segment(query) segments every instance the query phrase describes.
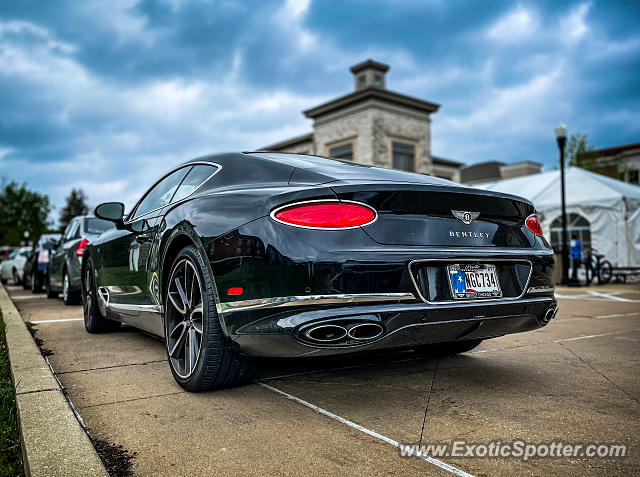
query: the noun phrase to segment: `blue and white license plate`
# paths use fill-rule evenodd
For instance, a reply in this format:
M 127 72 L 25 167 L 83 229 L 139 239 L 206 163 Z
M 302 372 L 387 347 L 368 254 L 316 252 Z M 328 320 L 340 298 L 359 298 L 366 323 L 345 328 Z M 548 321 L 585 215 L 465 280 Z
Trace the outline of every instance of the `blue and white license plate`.
M 490 264 L 482 264 L 470 263 L 468 264 L 453 264 L 447 266 L 449 281 L 453 298 L 460 300 L 471 300 L 503 297 L 497 273 L 496 265 Z

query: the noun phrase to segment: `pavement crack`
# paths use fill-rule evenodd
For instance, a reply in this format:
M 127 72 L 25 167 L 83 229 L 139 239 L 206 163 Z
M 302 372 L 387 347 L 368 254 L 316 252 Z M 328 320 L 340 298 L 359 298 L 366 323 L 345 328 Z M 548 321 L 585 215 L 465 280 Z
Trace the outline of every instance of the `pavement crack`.
M 84 406 L 78 406 L 78 410 L 82 410 L 114 404 L 118 404 L 138 401 L 168 396 L 179 394 L 185 394 L 187 391 L 178 391 L 174 392 L 157 395 L 128 399 L 96 404 Z
M 45 392 L 54 391 L 62 391 L 62 389 L 58 388 L 46 388 L 48 389 L 33 390 L 21 392 L 16 391 L 16 396 Z
M 557 343 L 572 354 L 580 361 L 592 370 L 601 376 L 606 380 L 613 386 L 619 390 L 623 393 L 629 398 L 634 401 L 638 404 L 640 404 L 640 401 L 616 383 L 603 373 L 597 369 L 592 365 L 563 343 Z
M 131 363 L 118 365 L 99 367 L 90 368 L 82 369 L 67 371 L 63 371 L 56 373 L 59 375 L 71 374 L 76 373 L 91 371 L 102 370 L 132 366 L 139 366 L 156 363 L 165 362 L 167 359 L 162 359 L 160 360 L 155 360 L 139 363 Z
M 432 393 L 438 362 L 438 358 L 436 358 L 434 363 L 429 390 L 426 401 L 425 409 L 422 426 L 420 434 L 420 444 L 422 443 L 424 431 L 426 423 L 427 416 L 430 399 Z

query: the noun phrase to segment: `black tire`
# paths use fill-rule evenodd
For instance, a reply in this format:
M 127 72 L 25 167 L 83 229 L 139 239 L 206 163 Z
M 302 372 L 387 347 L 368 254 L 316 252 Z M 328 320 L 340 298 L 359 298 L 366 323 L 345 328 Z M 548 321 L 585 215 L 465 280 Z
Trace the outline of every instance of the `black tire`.
M 21 280 L 19 278 L 18 274 L 17 269 L 13 268 L 12 273 L 14 285 L 19 285 L 21 284 Z
M 4 284 L 3 285 L 7 284 L 7 280 L 4 278 L 0 278 L 0 283 Z
M 78 304 L 80 301 L 80 292 L 72 291 L 70 287 L 69 277 L 67 273 L 66 268 L 63 272 L 63 301 L 65 305 L 69 306 Z
M 42 284 L 38 282 L 36 273 L 31 274 L 30 282 L 30 286 L 32 293 L 40 293 L 42 290 Z
M 188 246 L 177 255 L 169 272 L 165 295 L 165 346 L 171 371 L 177 383 L 187 391 L 198 392 L 236 386 L 249 381 L 253 373 L 253 361 L 248 357 L 240 354 L 232 348 L 221 327 L 217 312 L 212 280 L 204 261 L 194 246 Z M 185 291 L 181 296 L 176 283 L 183 280 L 180 286 L 185 290 L 191 290 L 188 296 Z M 194 361 L 195 346 L 199 346 Z
M 32 279 L 27 280 L 27 275 L 24 275 L 23 278 L 22 284 L 22 288 L 25 290 L 27 290 L 31 288 L 31 284 L 30 280 Z
M 470 351 L 478 346 L 482 343 L 483 339 L 472 339 L 470 340 L 463 340 L 450 342 L 438 343 L 430 345 L 425 345 L 415 349 L 421 354 L 436 357 L 445 357 L 452 356 Z
M 84 321 L 86 331 L 90 333 L 100 333 L 118 331 L 121 327 L 121 323 L 116 321 L 110 320 L 103 316 L 100 311 L 98 304 L 98 300 L 91 260 L 89 260 L 84 268 L 81 288 L 82 292 L 82 297 Z
M 52 290 L 51 287 L 49 273 L 45 278 L 45 289 L 47 297 L 48 298 L 58 298 L 58 292 Z
M 604 260 L 600 263 L 600 267 L 598 271 L 598 282 L 603 285 L 609 283 L 612 277 L 612 265 L 608 260 Z

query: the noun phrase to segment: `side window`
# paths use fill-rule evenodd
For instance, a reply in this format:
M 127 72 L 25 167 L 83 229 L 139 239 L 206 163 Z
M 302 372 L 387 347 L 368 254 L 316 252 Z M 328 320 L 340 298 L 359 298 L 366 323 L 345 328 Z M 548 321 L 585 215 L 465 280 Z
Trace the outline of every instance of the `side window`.
M 171 202 L 174 202 L 182 199 L 188 196 L 203 184 L 210 176 L 216 172 L 217 168 L 218 167 L 205 165 L 195 165 L 182 182 L 178 188 Z
M 65 231 L 64 237 L 64 241 L 67 241 L 72 239 L 76 233 L 78 229 L 78 221 L 73 219 L 71 223 L 70 223 Z
M 77 220 L 77 225 L 74 231 L 72 238 L 75 239 L 80 238 L 82 237 L 82 233 L 81 220 Z
M 189 171 L 191 167 L 184 167 L 173 172 L 166 177 L 152 188 L 141 201 L 138 206 L 133 217 L 137 218 L 153 210 L 163 207 L 169 203 L 179 185 Z

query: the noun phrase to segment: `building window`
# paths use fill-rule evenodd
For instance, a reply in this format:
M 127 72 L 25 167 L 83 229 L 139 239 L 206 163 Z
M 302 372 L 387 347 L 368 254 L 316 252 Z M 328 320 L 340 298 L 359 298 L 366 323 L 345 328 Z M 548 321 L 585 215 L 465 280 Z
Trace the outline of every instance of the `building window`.
M 585 252 L 591 248 L 591 237 L 590 224 L 587 219 L 580 215 L 573 213 L 569 213 L 567 216 L 567 224 L 568 240 L 577 239 L 582 241 L 582 247 Z M 562 215 L 553 220 L 550 226 L 551 239 L 550 243 L 553 249 L 558 253 L 561 251 L 562 243 Z
M 365 86 L 366 82 L 366 76 L 363 74 L 358 77 L 358 85 L 360 88 Z
M 382 76 L 377 74 L 375 75 L 374 76 L 374 85 L 378 87 L 381 87 L 382 85 Z
M 415 145 L 394 141 L 392 143 L 392 167 L 395 169 L 412 172 L 415 172 Z
M 353 160 L 353 142 L 348 142 L 350 143 L 343 144 L 329 148 L 329 156 L 336 159 Z
M 640 171 L 637 169 L 632 169 L 628 171 L 628 182 L 632 184 L 640 184 Z

